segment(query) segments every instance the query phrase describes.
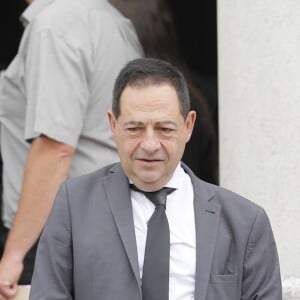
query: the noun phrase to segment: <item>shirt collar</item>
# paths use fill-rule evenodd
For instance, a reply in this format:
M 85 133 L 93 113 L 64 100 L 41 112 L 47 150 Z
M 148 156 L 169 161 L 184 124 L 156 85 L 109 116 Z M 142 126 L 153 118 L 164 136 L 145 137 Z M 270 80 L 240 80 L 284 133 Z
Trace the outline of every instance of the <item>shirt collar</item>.
M 172 176 L 165 186 L 177 189 L 181 188 L 182 184 L 182 177 L 186 175 L 180 163 L 179 163 L 176 168 Z
M 35 17 L 37 15 L 49 5 L 53 2 L 55 1 L 53 0 L 34 0 L 25 10 L 21 16 L 20 19 L 24 27 L 26 27 Z

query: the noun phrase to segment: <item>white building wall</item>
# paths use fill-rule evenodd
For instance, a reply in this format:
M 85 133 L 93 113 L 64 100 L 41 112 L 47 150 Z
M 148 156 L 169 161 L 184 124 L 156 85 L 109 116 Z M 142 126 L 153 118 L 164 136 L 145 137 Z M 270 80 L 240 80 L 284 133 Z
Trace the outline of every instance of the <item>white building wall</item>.
M 243 195 L 264 207 L 269 215 L 277 242 L 280 258 L 284 292 L 284 299 L 300 299 L 300 0 L 218 0 L 218 28 L 219 106 L 220 152 L 220 184 Z

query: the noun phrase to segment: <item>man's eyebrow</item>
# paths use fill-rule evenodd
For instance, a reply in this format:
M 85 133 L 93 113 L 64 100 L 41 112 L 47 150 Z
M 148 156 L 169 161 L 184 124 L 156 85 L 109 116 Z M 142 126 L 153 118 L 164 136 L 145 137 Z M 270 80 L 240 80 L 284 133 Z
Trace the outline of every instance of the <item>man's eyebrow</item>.
M 163 126 L 171 125 L 177 127 L 178 127 L 178 124 L 176 122 L 168 120 L 164 121 L 160 121 L 156 123 L 156 125 Z
M 132 125 L 139 126 L 144 125 L 144 123 L 140 121 L 136 121 L 133 120 L 129 121 L 128 121 L 124 123 L 125 126 Z
M 166 126 L 170 125 L 176 127 L 178 127 L 178 124 L 176 122 L 169 120 L 165 120 L 167 121 L 159 121 L 154 124 L 156 126 Z M 124 123 L 124 126 L 142 126 L 146 125 L 141 121 L 138 121 L 133 120 L 129 121 L 128 121 Z

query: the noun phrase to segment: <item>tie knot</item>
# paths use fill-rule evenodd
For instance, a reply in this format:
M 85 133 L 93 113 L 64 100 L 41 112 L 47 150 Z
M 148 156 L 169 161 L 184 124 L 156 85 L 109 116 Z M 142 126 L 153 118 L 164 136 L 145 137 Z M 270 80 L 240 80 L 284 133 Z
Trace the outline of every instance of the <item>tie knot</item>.
M 160 205 L 166 208 L 166 199 L 168 194 L 172 193 L 175 189 L 176 188 L 173 188 L 165 187 L 157 191 L 151 192 L 146 192 L 139 189 L 136 186 L 132 185 L 131 184 L 131 188 L 136 191 L 143 193 L 156 207 Z

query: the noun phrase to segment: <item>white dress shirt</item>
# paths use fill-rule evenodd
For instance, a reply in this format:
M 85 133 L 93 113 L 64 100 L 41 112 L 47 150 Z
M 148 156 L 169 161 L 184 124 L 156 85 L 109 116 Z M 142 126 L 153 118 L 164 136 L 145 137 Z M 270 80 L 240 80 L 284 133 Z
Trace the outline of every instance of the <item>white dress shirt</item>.
M 194 196 L 192 183 L 190 178 L 179 164 L 176 169 L 173 176 L 165 186 L 177 189 L 167 197 L 166 214 L 168 219 L 170 231 L 170 268 L 169 291 L 169 300 L 187 300 L 194 299 L 196 259 L 196 245 L 195 228 L 194 207 L 193 200 Z M 131 195 L 138 255 L 140 275 L 142 279 L 143 266 L 147 229 L 147 224 L 155 209 L 155 205 L 141 193 L 132 190 Z

